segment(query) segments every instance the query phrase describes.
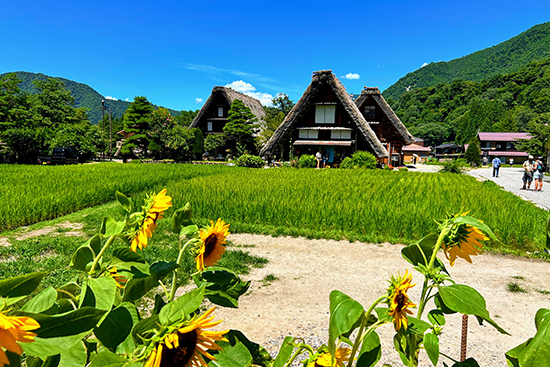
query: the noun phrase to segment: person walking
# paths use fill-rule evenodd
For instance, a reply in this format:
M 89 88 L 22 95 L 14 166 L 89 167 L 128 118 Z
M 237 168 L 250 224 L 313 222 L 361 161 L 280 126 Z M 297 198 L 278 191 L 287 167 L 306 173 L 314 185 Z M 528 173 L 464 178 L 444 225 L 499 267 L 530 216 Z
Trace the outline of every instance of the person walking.
M 499 169 L 502 162 L 501 161 L 499 157 L 495 157 L 492 161 L 493 173 L 493 177 L 496 177 L 498 178 L 499 173 Z M 496 176 L 495 175 L 496 173 Z
M 533 179 L 533 163 L 534 157 L 530 154 L 527 160 L 523 163 L 524 174 L 522 179 L 523 181 L 523 186 L 521 189 L 525 190 L 526 189 L 530 189 L 530 186 Z
M 535 161 L 533 166 L 535 185 L 534 191 L 542 191 L 543 180 L 544 174 L 544 166 L 542 162 L 542 157 L 538 157 Z
M 509 161 L 510 163 L 510 167 L 512 168 L 513 167 L 514 159 L 512 158 L 511 157 Z

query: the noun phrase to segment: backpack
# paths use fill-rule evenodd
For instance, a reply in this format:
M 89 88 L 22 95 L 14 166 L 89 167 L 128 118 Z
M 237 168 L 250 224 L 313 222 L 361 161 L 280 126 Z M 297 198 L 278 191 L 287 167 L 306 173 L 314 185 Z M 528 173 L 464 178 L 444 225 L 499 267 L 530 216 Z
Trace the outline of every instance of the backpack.
M 537 171 L 542 173 L 543 171 L 544 173 L 545 168 L 544 164 L 542 162 L 538 161 Z

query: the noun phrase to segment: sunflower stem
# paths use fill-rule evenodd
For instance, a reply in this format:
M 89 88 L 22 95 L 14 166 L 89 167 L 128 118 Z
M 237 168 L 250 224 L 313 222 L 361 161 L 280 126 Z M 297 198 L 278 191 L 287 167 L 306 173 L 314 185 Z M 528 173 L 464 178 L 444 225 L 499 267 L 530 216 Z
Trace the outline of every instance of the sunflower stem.
M 99 261 L 100 260 L 107 249 L 114 241 L 117 236 L 115 235 L 110 237 L 106 243 L 100 251 L 98 255 L 96 256 L 89 272 L 90 275 L 92 275 Z
M 309 348 L 304 348 L 304 346 L 299 346 L 298 350 L 296 351 L 289 361 L 285 366 L 287 367 L 291 366 L 294 361 L 303 351 L 308 349 Z
M 364 314 L 363 320 L 362 320 L 354 343 L 352 349 L 348 362 L 347 366 L 350 367 L 353 365 L 354 357 L 361 343 L 362 339 L 363 332 L 365 328 L 366 324 L 371 313 L 377 305 L 389 296 L 386 294 L 379 297 L 369 308 Z
M 169 296 L 168 301 L 169 302 L 173 301 L 177 288 L 177 280 L 179 272 L 178 269 L 175 269 L 173 275 L 172 284 L 172 288 Z M 181 244 L 181 239 L 180 237 L 178 245 L 180 250 L 178 255 L 177 262 L 177 266 L 178 264 L 181 268 L 181 260 L 182 262 L 183 255 L 193 240 L 189 240 L 183 247 L 182 249 Z

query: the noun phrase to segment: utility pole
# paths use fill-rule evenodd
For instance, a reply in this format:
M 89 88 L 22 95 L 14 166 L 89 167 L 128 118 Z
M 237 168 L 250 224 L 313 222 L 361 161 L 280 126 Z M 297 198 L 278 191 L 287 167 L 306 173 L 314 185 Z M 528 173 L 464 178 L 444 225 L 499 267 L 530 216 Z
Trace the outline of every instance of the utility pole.
M 102 106 L 101 108 L 102 112 L 102 131 L 104 134 L 104 115 L 106 107 L 105 106 L 105 101 L 103 98 L 101 102 Z

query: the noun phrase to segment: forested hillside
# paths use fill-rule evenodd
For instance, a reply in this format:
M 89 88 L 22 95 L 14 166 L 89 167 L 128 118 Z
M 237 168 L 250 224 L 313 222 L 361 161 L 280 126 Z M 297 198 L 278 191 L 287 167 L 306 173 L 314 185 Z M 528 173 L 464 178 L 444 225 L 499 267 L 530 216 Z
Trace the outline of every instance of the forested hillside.
M 70 91 L 75 100 L 75 107 L 82 107 L 86 109 L 88 117 L 91 123 L 95 125 L 101 120 L 102 113 L 101 108 L 101 101 L 105 98 L 88 85 L 63 78 L 56 78 L 64 83 L 65 87 Z M 22 92 L 27 92 L 35 95 L 38 91 L 33 82 L 37 80 L 46 81 L 50 76 L 44 74 L 19 71 L 15 73 L 21 81 L 19 85 Z M 113 117 L 119 118 L 123 116 L 130 103 L 131 102 L 116 100 L 118 101 L 108 99 L 105 103 L 107 108 L 111 107 Z M 180 112 L 168 109 L 172 115 L 176 115 Z M 2 77 L 8 73 L 0 75 Z
M 396 99 L 408 89 L 413 89 L 430 86 L 435 86 L 440 83 L 449 83 L 457 79 L 476 81 L 480 81 L 494 75 L 511 73 L 517 71 L 530 62 L 543 60 L 550 57 L 550 21 L 533 27 L 511 39 L 494 46 L 448 62 L 439 62 L 430 64 L 406 75 L 384 91 L 383 94 L 386 99 Z
M 428 145 L 436 145 L 445 142 L 468 143 L 478 130 L 507 132 L 518 131 L 527 131 L 535 135 L 548 134 L 550 117 L 550 59 L 531 63 L 514 73 L 503 75 L 497 75 L 479 82 L 456 80 L 451 83 L 415 89 L 405 93 L 398 100 L 390 102 L 393 109 L 412 134 L 424 138 Z M 543 145 L 547 138 L 541 140 Z

